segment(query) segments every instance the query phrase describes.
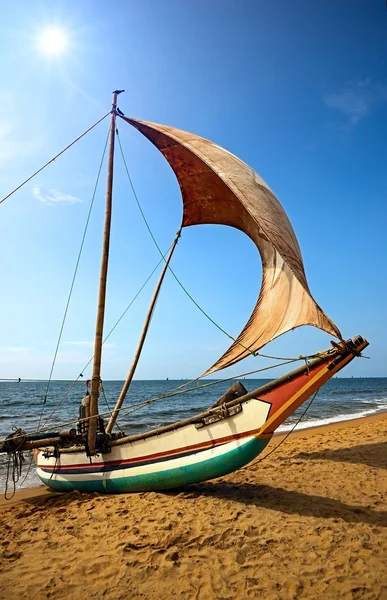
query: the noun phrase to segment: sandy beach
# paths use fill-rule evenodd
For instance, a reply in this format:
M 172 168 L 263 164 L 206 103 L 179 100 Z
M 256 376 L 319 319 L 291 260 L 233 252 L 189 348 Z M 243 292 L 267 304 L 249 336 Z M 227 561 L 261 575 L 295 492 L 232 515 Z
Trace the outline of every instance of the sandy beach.
M 269 600 L 301 598 L 348 599 L 387 599 L 387 418 L 385 414 L 293 433 L 265 460 L 258 459 L 240 471 L 217 480 L 166 493 L 142 493 L 130 495 L 103 496 L 74 493 L 63 495 L 52 493 L 43 487 L 19 492 L 10 502 L 1 502 L 1 564 L 0 599 L 130 599 L 171 598 L 194 599 L 263 598 Z M 276 436 L 264 454 L 268 453 L 284 438 Z

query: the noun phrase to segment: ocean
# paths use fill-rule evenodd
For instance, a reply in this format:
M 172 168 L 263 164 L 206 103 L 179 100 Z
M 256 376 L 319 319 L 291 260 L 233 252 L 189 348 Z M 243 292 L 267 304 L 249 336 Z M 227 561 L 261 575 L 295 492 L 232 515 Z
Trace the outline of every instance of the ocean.
M 42 428 L 47 431 L 55 431 L 75 426 L 71 421 L 77 417 L 79 406 L 85 391 L 85 384 L 82 380 L 72 386 L 71 382 L 53 381 L 50 386 L 42 417 L 42 402 L 46 389 L 46 382 L 22 382 L 0 382 L 0 439 L 11 433 L 14 427 L 20 427 L 27 432 L 36 431 L 40 419 Z M 190 393 L 162 399 L 137 410 L 131 405 L 168 394 L 180 386 L 189 382 L 168 380 L 158 381 L 144 381 L 134 380 L 130 389 L 124 409 L 118 423 L 126 433 L 136 433 L 157 427 L 192 416 L 210 406 L 232 385 L 233 381 L 225 382 L 206 381 L 214 385 L 201 389 L 191 384 L 189 388 L 195 387 Z M 306 414 L 302 417 L 309 400 L 288 418 L 278 431 L 288 431 L 302 418 L 296 429 L 316 426 L 370 415 L 387 410 L 387 378 L 334 378 L 321 388 Z M 113 407 L 122 386 L 123 381 L 104 381 L 105 395 L 100 396 L 100 413 Z M 40 484 L 33 465 L 29 470 L 30 454 L 25 452 L 26 459 L 18 487 L 31 487 Z M 0 494 L 5 491 L 8 458 L 4 454 L 0 456 Z M 268 382 L 266 379 L 244 379 L 243 384 L 250 391 Z M 56 412 L 50 417 L 55 408 Z

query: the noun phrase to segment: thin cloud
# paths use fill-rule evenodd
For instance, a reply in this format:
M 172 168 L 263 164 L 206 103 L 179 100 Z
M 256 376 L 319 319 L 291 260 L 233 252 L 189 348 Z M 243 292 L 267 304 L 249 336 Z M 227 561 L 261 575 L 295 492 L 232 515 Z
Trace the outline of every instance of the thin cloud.
M 350 82 L 343 88 L 338 91 L 324 96 L 324 102 L 328 108 L 335 109 L 341 112 L 347 120 L 350 127 L 355 127 L 359 122 L 370 114 L 377 107 L 387 101 L 387 86 L 379 83 L 372 83 L 370 79 L 364 79 Z
M 82 200 L 75 196 L 58 191 L 59 190 L 50 189 L 46 191 L 39 187 L 34 187 L 32 191 L 33 197 L 43 203 L 51 205 L 55 204 L 64 203 L 74 204 L 83 202 Z

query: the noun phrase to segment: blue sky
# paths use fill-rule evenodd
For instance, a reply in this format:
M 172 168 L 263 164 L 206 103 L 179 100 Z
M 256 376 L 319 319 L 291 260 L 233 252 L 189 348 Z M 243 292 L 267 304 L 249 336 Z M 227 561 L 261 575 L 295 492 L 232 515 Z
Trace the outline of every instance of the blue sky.
M 306 0 L 238 1 L 117 0 L 107 3 L 86 1 L 81 3 L 24 1 L 10 4 L 2 17 L 0 43 L 0 194 L 1 198 L 109 110 L 112 89 L 125 88 L 119 104 L 125 114 L 190 130 L 220 144 L 250 164 L 274 190 L 288 214 L 300 242 L 308 280 L 314 297 L 347 337 L 360 333 L 369 339 L 368 360 L 356 360 L 342 375 L 387 376 L 386 330 L 387 104 L 387 16 L 385 2 L 365 0 L 317 3 Z M 48 376 L 108 127 L 107 120 L 72 149 L 0 206 L 0 258 L 2 287 L 0 297 L 0 377 L 44 378 Z M 205 226 L 185 229 L 173 260 L 173 268 L 196 301 L 226 330 L 235 337 L 247 320 L 258 296 L 261 277 L 260 259 L 252 242 L 240 232 L 224 227 Z M 202 316 L 169 275 L 161 294 L 136 378 L 184 378 L 198 376 L 228 348 L 228 339 Z M 135 205 L 120 158 L 117 153 L 111 258 L 105 331 L 112 326 L 160 259 Z M 77 376 L 91 356 L 95 321 L 105 182 L 101 179 L 54 375 L 55 379 Z M 120 136 L 137 193 L 160 246 L 167 250 L 181 221 L 182 207 L 177 182 L 162 156 L 137 132 L 121 122 Z M 102 378 L 115 380 L 126 376 L 156 280 L 154 276 L 104 348 Z M 329 347 L 330 336 L 305 326 L 280 338 L 266 348 L 268 354 L 295 356 Z M 61 28 L 69 40 L 65 54 L 53 57 L 43 53 L 36 40 L 49 27 Z M 267 360 L 250 358 L 228 371 L 229 376 L 268 365 Z

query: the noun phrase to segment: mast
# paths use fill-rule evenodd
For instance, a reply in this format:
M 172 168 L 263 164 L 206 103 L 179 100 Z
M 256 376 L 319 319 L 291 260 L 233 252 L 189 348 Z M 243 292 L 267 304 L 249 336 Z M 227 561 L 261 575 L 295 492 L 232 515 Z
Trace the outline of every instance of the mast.
M 90 456 L 95 454 L 97 426 L 98 404 L 101 365 L 103 330 L 104 322 L 106 291 L 110 238 L 112 203 L 113 173 L 116 120 L 117 95 L 125 90 L 117 90 L 113 92 L 108 163 L 107 183 L 106 192 L 106 204 L 102 252 L 98 301 L 94 349 L 94 356 L 92 376 L 90 406 L 90 415 L 88 433 L 88 444 Z
M 181 227 L 176 235 L 176 236 L 162 271 L 153 296 L 145 321 L 143 329 L 133 361 L 117 402 L 106 428 L 106 433 L 111 433 L 131 383 L 139 360 L 152 317 L 156 302 L 166 273 L 171 259 L 181 233 Z

